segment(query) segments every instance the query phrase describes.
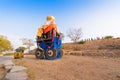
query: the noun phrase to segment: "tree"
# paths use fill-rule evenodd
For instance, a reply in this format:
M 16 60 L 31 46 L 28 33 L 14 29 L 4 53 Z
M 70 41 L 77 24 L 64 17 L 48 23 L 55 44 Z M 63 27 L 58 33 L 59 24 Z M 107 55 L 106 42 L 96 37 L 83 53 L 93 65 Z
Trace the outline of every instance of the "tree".
M 109 36 L 105 36 L 104 39 L 110 39 L 114 37 L 110 35 Z
M 0 53 L 4 52 L 2 51 L 12 50 L 13 49 L 11 43 L 7 38 L 6 36 L 0 35 Z
M 77 29 L 71 29 L 71 27 L 68 31 L 67 35 L 71 40 L 72 41 L 76 43 L 77 42 L 78 42 L 82 35 L 82 31 L 81 28 Z
M 32 39 L 22 38 L 24 39 L 21 39 L 23 43 L 23 45 L 26 45 L 27 47 L 28 50 L 29 48 L 29 54 L 30 52 L 30 47 L 35 45 L 34 44 L 34 43 Z
M 20 46 L 21 47 L 17 47 L 22 50 L 26 50 L 26 47 Z
M 25 49 L 26 51 L 26 47 L 23 47 L 21 46 L 17 48 L 16 51 L 20 50 L 21 51 L 22 49 L 23 53 Z

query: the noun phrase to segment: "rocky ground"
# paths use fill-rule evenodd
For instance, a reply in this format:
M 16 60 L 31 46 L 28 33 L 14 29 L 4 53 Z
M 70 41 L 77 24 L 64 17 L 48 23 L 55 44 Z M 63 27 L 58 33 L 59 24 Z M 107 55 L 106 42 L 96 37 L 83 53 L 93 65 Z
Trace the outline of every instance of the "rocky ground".
M 27 69 L 26 68 L 22 66 L 18 66 L 14 65 L 13 61 L 12 63 L 13 56 L 0 56 L 0 80 L 28 80 L 28 75 L 26 71 Z
M 0 79 L 1 79 L 5 72 L 5 70 L 3 66 L 4 65 L 0 65 Z
M 13 60 L 13 61 L 15 64 L 24 66 L 28 68 L 29 80 L 120 80 L 120 58 L 115 58 L 101 57 L 97 57 L 81 56 L 65 55 L 64 55 L 62 59 L 54 60 L 41 60 L 35 59 L 34 55 L 28 55 L 23 59 Z

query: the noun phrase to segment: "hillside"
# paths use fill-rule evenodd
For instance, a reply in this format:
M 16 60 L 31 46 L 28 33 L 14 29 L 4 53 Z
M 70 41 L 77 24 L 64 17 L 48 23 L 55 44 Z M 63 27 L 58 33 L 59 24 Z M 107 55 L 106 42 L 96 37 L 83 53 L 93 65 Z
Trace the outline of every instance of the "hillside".
M 75 43 L 67 43 L 63 44 L 63 47 L 61 48 L 63 48 L 66 55 L 69 54 L 73 55 L 77 55 L 78 57 L 78 55 L 87 56 L 99 56 L 114 57 L 120 57 L 120 38 L 115 38 L 111 39 L 103 39 L 97 40 L 87 41 L 83 44 Z

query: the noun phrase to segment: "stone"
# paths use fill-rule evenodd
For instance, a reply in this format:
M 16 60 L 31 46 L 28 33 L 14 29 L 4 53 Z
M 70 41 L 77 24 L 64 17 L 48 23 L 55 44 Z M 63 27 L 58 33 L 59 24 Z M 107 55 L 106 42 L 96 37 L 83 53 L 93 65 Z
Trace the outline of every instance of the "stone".
M 9 66 L 5 66 L 6 71 L 7 70 L 12 68 L 14 66 L 10 65 L 7 65 Z
M 28 76 L 26 72 L 24 71 L 20 71 L 18 72 L 11 72 L 6 75 L 6 79 L 9 80 L 28 80 Z
M 7 60 L 5 61 L 4 61 L 3 65 L 6 66 L 13 66 L 14 64 L 11 60 Z
M 12 72 L 25 71 L 27 69 L 25 67 L 21 66 L 13 66 L 11 71 L 9 72 L 13 73 Z
M 5 66 L 3 67 L 7 70 L 7 74 L 6 72 L 4 79 L 5 78 L 4 80 L 28 80 L 28 76 L 25 70 L 28 69 L 22 66 L 15 66 L 13 62 L 8 58 L 10 57 L 3 57 L 1 58 L 0 59 L 1 62 L 0 63 L 1 66 L 0 67 L 2 67 Z

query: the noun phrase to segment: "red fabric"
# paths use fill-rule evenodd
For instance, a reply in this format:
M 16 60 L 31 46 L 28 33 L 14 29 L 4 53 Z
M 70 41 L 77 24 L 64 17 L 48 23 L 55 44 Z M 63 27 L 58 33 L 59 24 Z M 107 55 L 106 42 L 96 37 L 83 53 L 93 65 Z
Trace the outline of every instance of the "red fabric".
M 46 29 L 45 27 L 44 32 L 45 34 L 50 31 L 54 28 L 55 28 L 55 24 L 53 24 L 49 25 Z

